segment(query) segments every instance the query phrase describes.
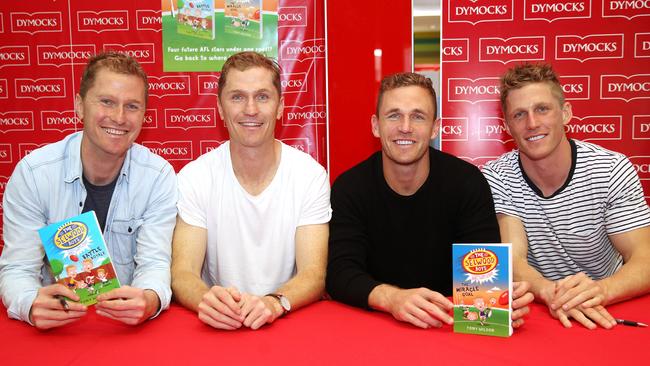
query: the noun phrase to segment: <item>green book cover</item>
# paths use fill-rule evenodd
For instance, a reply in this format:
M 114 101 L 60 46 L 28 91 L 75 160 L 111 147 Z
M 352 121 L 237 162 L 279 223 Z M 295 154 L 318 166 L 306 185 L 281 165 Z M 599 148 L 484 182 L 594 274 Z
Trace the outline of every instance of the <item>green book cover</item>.
M 224 17 L 225 15 L 224 31 L 225 33 L 238 35 L 251 38 L 261 39 L 263 36 L 263 29 L 261 11 L 262 13 L 262 0 L 225 0 Z
M 511 244 L 453 244 L 452 253 L 454 320 L 454 332 L 463 333 L 507 337 L 512 334 L 511 312 L 512 274 L 512 259 Z
M 85 305 L 95 304 L 98 295 L 120 287 L 120 283 L 117 277 L 94 211 L 90 211 L 68 219 L 51 224 L 38 230 L 51 270 L 56 282 L 64 285 L 76 293 L 80 298 L 79 302 Z
M 177 33 L 183 35 L 200 38 L 214 40 L 215 38 L 215 17 L 214 4 L 213 0 L 177 0 L 177 10 L 176 14 L 177 28 Z

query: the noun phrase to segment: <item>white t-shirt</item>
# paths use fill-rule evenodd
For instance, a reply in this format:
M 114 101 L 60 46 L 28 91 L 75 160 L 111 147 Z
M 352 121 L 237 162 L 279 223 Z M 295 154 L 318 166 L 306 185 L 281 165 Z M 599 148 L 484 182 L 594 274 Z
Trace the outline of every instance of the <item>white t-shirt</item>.
M 331 217 L 329 180 L 323 167 L 307 154 L 282 143 L 281 160 L 274 178 L 266 189 L 257 196 L 250 195 L 239 183 L 234 173 L 228 141 L 216 149 L 203 155 L 183 168 L 178 175 L 179 193 L 178 209 L 180 217 L 188 224 L 207 229 L 207 246 L 202 272 L 202 278 L 208 286 L 218 285 L 226 287 L 233 286 L 244 292 L 261 295 L 272 292 L 290 279 L 296 273 L 295 258 L 295 233 L 298 226 L 327 223 Z
M 525 227 L 528 240 L 528 262 L 548 279 L 557 280 L 581 271 L 586 273 L 593 279 L 600 279 L 611 276 L 623 265 L 623 258 L 611 243 L 609 236 L 650 225 L 650 210 L 647 205 L 639 179 L 630 161 L 623 155 L 590 143 L 572 140 L 573 165 L 566 184 L 550 197 L 543 197 L 533 183 L 525 176 L 520 167 L 518 151 L 512 151 L 489 163 L 484 167 L 483 172 L 491 186 L 496 212 L 519 218 Z

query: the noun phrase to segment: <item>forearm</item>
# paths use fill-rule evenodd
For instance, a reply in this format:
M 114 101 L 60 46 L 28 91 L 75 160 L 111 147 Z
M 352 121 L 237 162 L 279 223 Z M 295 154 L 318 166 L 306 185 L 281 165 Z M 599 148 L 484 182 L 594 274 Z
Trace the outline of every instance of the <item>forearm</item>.
M 202 300 L 204 294 L 209 291 L 209 287 L 194 273 L 187 271 L 176 271 L 172 270 L 172 287 L 174 298 L 185 307 L 194 311 L 198 311 L 198 306 Z
M 607 305 L 623 301 L 650 292 L 650 253 L 645 253 L 642 255 L 636 256 L 622 266 L 616 273 L 609 277 L 598 281 L 605 289 L 606 297 L 604 305 Z
M 550 296 L 554 295 L 548 293 L 549 288 L 554 287 L 553 281 L 546 279 L 542 274 L 529 264 L 526 259 L 520 258 L 514 258 L 514 273 L 513 277 L 514 281 L 526 281 L 530 283 L 530 290 L 534 295 L 536 301 L 544 303 L 550 300 Z
M 290 280 L 275 291 L 280 293 L 289 299 L 292 311 L 316 301 L 322 298 L 325 286 L 325 275 L 324 271 L 317 270 L 313 269 L 300 272 Z
M 390 285 L 385 284 L 381 284 L 373 288 L 368 297 L 368 306 L 372 309 L 385 312 L 389 312 L 390 296 L 396 291 L 400 289 Z

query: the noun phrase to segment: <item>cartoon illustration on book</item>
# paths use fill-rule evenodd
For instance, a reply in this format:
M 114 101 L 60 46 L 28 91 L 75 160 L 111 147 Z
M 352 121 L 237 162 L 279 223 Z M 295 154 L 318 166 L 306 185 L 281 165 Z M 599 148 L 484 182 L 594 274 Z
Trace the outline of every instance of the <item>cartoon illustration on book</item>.
M 60 222 L 54 223 L 38 230 L 51 270 L 56 282 L 62 284 L 77 294 L 80 298 L 79 302 L 85 305 L 95 304 L 98 295 L 120 287 L 120 283 L 117 277 L 94 212 L 90 211 Z M 98 280 L 102 283 L 97 286 Z
M 510 298 L 512 278 L 511 249 L 510 244 L 453 244 L 453 290 L 454 312 L 454 332 L 498 336 L 508 336 L 512 334 L 511 319 L 511 298 Z
M 234 34 L 252 38 L 262 39 L 263 35 L 262 16 L 261 12 L 262 8 L 262 0 L 225 0 L 225 8 L 224 12 L 225 20 L 225 33 Z
M 177 33 L 184 35 L 206 39 L 215 39 L 215 17 L 214 4 L 213 0 L 177 0 L 177 7 L 176 15 L 177 27 Z

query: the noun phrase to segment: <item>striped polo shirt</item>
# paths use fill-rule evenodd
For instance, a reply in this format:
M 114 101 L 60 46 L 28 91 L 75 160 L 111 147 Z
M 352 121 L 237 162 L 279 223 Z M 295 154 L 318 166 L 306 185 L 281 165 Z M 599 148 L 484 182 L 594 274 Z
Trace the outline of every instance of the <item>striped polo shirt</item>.
M 572 151 L 572 167 L 566 182 L 559 190 L 549 197 L 545 197 L 522 170 L 517 149 L 505 154 L 485 166 L 483 172 L 491 186 L 496 212 L 516 217 L 522 221 L 528 237 L 528 262 L 545 277 L 554 281 L 582 271 L 595 280 L 610 276 L 622 266 L 623 258 L 610 242 L 609 235 L 621 233 L 650 225 L 650 210 L 646 202 L 639 179 L 630 161 L 623 155 L 586 142 L 570 140 Z

